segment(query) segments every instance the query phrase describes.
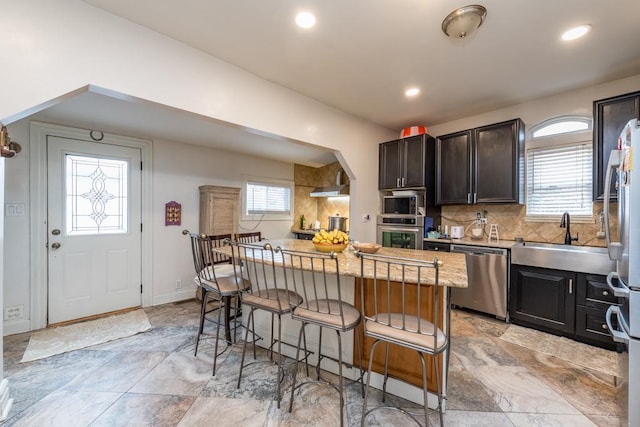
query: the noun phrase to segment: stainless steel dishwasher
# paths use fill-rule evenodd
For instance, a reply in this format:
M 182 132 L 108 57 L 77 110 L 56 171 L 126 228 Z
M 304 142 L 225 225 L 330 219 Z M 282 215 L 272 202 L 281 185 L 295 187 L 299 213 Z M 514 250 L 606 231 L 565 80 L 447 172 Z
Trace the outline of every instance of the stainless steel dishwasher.
M 508 250 L 496 248 L 466 245 L 451 244 L 451 252 L 465 253 L 468 281 L 468 288 L 451 288 L 451 303 L 456 306 L 463 307 L 494 315 L 498 318 L 508 321 L 507 300 L 508 276 Z

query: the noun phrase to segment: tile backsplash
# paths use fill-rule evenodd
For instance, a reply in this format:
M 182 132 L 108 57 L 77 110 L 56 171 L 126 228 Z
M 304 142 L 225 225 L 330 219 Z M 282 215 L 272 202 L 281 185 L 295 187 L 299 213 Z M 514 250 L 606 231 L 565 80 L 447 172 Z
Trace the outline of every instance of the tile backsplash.
M 328 217 L 337 215 L 349 218 L 349 198 L 341 198 L 311 197 L 310 194 L 315 187 L 335 185 L 338 172 L 343 170 L 338 161 L 319 168 L 315 168 L 297 164 L 294 165 L 295 198 L 294 207 L 294 221 L 292 228 L 299 229 L 300 225 L 300 216 L 304 214 L 306 221 L 306 228 L 310 228 L 315 220 L 319 220 L 321 228 L 328 228 Z M 349 179 L 344 171 L 342 174 L 342 183 L 349 186 Z M 349 229 L 349 220 L 347 220 L 347 229 Z
M 442 225 L 461 225 L 466 227 L 473 223 L 476 217 L 476 212 L 487 212 L 487 224 L 485 231 L 488 235 L 490 224 L 497 224 L 500 239 L 513 240 L 517 237 L 522 237 L 525 241 L 555 243 L 564 243 L 565 229 L 560 227 L 560 217 L 557 221 L 549 222 L 541 222 L 525 221 L 526 209 L 524 205 L 505 204 L 499 205 L 466 205 L 442 206 Z M 602 202 L 595 202 L 593 208 L 594 222 L 587 223 L 581 222 L 571 222 L 571 235 L 575 237 L 578 232 L 579 240 L 571 244 L 589 246 L 606 246 L 605 240 L 599 238 L 595 235 L 600 229 L 600 224 L 598 220 L 598 214 L 602 209 Z M 617 227 L 617 219 L 612 218 L 612 233 Z M 612 204 L 611 211 L 617 212 L 616 204 Z M 470 231 L 467 230 L 466 236 L 470 238 Z

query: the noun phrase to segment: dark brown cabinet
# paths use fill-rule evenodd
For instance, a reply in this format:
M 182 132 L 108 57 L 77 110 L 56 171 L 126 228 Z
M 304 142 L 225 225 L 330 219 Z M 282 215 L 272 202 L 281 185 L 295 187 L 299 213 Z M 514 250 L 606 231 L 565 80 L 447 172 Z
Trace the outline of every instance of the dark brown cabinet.
M 608 306 L 620 303 L 610 290 L 606 282 L 606 276 L 517 265 L 512 265 L 509 307 L 510 318 L 513 323 L 569 337 L 589 344 L 611 349 L 617 348 L 610 335 L 605 318 Z
M 617 148 L 618 137 L 626 124 L 634 118 L 640 119 L 640 91 L 600 100 L 594 101 L 593 108 L 594 125 L 593 130 L 593 200 L 604 200 L 605 184 L 605 174 L 610 152 Z M 611 182 L 611 198 L 616 200 L 615 180 Z
M 606 282 L 606 276 L 578 273 L 577 275 L 576 328 L 575 332 L 577 337 L 582 341 L 592 344 L 612 349 L 616 349 L 617 345 L 612 340 L 606 321 L 606 312 L 610 305 L 620 303 L 619 299 L 615 297 Z M 616 326 L 614 317 L 612 326 L 615 328 Z
M 523 194 L 521 190 L 522 181 L 520 176 L 523 171 L 524 139 L 524 125 L 520 118 L 442 136 L 437 139 L 436 146 L 436 204 L 514 203 L 521 203 Z
M 532 326 L 537 329 L 564 334 L 573 333 L 575 328 L 575 303 L 576 299 L 575 282 L 575 273 L 557 270 L 517 265 L 511 265 L 511 282 L 509 308 L 510 319 L 513 323 L 528 326 Z
M 402 188 L 420 188 L 432 186 L 434 178 L 433 161 L 434 155 L 435 139 L 429 135 L 425 134 L 379 144 L 379 190 Z

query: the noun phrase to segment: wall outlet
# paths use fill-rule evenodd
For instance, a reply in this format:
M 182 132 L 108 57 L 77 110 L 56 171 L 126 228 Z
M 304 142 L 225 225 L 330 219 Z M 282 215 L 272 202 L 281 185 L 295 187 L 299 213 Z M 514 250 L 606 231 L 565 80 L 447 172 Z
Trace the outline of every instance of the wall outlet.
M 22 318 L 24 315 L 24 306 L 22 305 L 18 305 L 20 306 L 5 307 L 4 312 L 4 320 L 10 320 Z
M 368 223 L 370 220 L 370 214 L 362 214 L 362 223 Z
M 182 280 L 177 280 L 175 284 L 175 288 L 177 289 L 181 289 L 182 286 L 181 281 Z

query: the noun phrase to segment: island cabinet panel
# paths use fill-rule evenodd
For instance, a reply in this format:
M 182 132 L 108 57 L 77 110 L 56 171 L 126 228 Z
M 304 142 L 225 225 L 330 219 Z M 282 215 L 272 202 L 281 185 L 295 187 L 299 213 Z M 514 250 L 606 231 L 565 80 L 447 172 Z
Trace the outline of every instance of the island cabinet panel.
M 512 265 L 511 275 L 510 304 L 510 316 L 513 323 L 531 326 L 545 331 L 566 334 L 573 334 L 575 327 L 575 313 L 576 291 L 575 274 L 572 272 L 516 265 Z
M 422 366 L 417 352 L 390 343 L 389 354 L 389 375 L 393 377 L 422 388 Z M 420 297 L 422 302 L 420 306 L 421 318 L 432 319 L 434 307 L 431 292 L 426 292 L 423 287 Z M 364 304 L 368 310 L 372 309 L 375 300 L 373 287 L 375 282 L 371 279 L 365 279 L 364 286 Z M 382 374 L 384 370 L 384 343 L 380 343 L 376 348 L 372 370 Z M 436 380 L 433 370 L 433 364 L 431 359 L 428 355 L 425 359 L 427 365 L 428 389 L 435 392 L 437 388 Z M 374 340 L 369 338 L 363 341 L 363 369 L 368 367 L 370 352 Z M 356 279 L 355 300 L 357 308 L 362 309 L 362 296 L 360 279 Z M 408 288 L 405 296 L 407 301 L 414 301 L 418 300 L 417 285 L 413 285 Z M 393 312 L 402 312 L 400 298 L 397 298 L 397 305 L 390 307 Z M 447 288 L 440 287 L 440 307 L 442 307 Z M 442 377 L 442 355 L 437 356 L 440 375 Z M 440 329 L 444 324 L 444 314 L 440 308 Z M 362 341 L 364 338 L 363 328 L 359 328 L 358 332 Z M 354 352 L 354 364 L 358 365 L 357 356 Z M 382 285 L 378 284 L 378 292 L 382 293 Z M 381 304 L 383 300 L 379 293 L 378 300 Z M 380 306 L 379 310 L 386 310 L 386 306 Z M 386 305 L 386 298 L 383 303 Z M 416 314 L 415 311 L 409 314 Z
M 605 175 L 609 157 L 611 151 L 617 149 L 618 138 L 625 125 L 634 118 L 640 119 L 640 91 L 595 101 L 593 107 L 594 124 L 593 129 L 593 200 L 604 200 L 605 184 Z M 615 180 L 611 182 L 611 199 L 614 200 L 618 197 L 615 188 Z

